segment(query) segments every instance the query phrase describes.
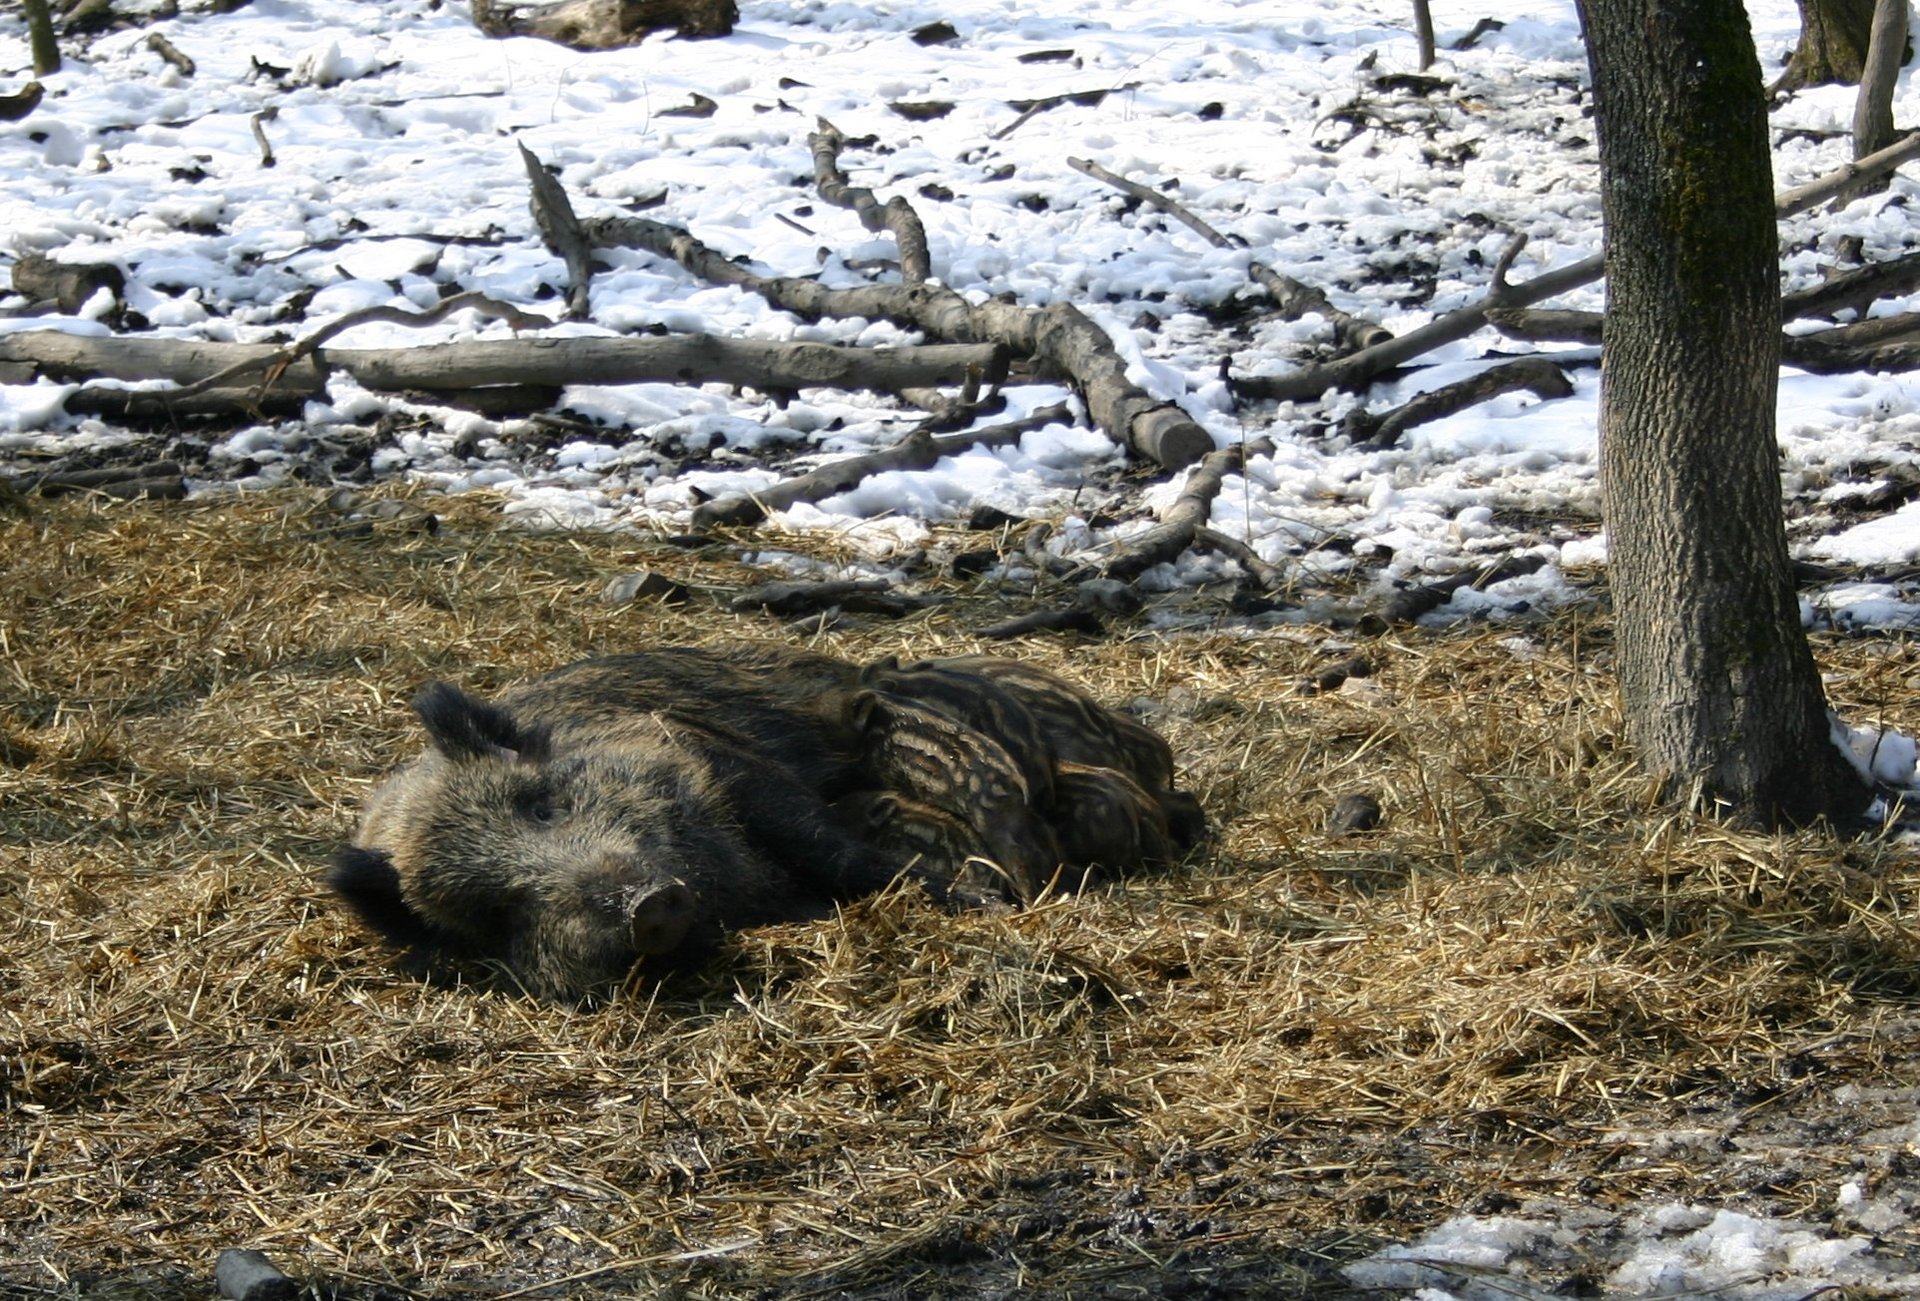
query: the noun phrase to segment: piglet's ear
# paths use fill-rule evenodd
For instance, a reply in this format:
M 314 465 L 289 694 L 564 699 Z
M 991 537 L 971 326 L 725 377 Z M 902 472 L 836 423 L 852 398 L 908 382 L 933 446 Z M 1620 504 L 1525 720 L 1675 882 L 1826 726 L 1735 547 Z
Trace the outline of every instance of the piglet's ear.
M 433 682 L 420 689 L 411 704 L 424 726 L 435 749 L 454 762 L 485 758 L 519 759 L 525 746 L 522 732 L 507 712 L 446 682 Z
M 387 853 L 347 845 L 335 852 L 325 880 L 363 923 L 395 947 L 429 946 L 435 937 L 431 926 L 405 902 L 400 879 Z

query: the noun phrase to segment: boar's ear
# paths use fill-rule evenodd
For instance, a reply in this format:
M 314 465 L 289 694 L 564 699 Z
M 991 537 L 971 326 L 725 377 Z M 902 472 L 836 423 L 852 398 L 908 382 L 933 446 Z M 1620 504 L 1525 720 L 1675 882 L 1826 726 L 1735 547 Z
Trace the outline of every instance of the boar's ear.
M 900 662 L 897 655 L 890 654 L 862 668 L 858 676 L 858 681 L 863 685 L 873 683 L 883 677 L 900 672 Z
M 539 757 L 545 748 L 545 734 L 537 729 L 522 729 L 505 710 L 471 695 L 450 683 L 434 682 L 423 687 L 413 698 L 412 706 L 424 726 L 435 749 L 454 762 L 490 757 L 510 760 Z
M 429 946 L 435 938 L 432 927 L 405 902 L 399 877 L 387 853 L 347 845 L 336 851 L 324 880 L 366 925 L 395 947 Z
M 854 692 L 846 698 L 844 708 L 847 722 L 856 733 L 867 733 L 884 720 L 881 696 L 877 691 L 863 688 Z

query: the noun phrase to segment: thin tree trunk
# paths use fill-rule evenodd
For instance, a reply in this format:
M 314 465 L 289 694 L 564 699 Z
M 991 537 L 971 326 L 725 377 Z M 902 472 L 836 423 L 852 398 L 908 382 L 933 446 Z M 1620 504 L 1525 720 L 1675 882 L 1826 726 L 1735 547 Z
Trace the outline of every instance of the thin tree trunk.
M 1419 70 L 1424 71 L 1431 67 L 1436 57 L 1435 35 L 1429 0 L 1413 0 L 1413 9 L 1419 52 Z
M 51 16 L 49 0 L 21 0 L 28 29 L 35 77 L 44 76 L 60 70 L 62 61 Z
M 1904 59 L 1908 32 L 1908 0 L 1877 0 L 1874 10 L 1869 48 L 1860 82 L 1853 124 L 1854 156 L 1856 160 L 1890 144 L 1896 136 L 1892 105 L 1900 67 Z
M 1597 104 L 1608 290 L 1601 398 L 1601 469 L 1616 625 L 1617 663 L 1630 736 L 1645 765 L 1694 802 L 1793 822 L 1860 813 L 1867 801 L 1862 783 L 1834 745 L 1820 682 L 1800 620 L 1785 536 L 1774 420 L 1780 350 L 1777 254 L 1764 97 L 1748 22 L 1738 0 L 1580 0 Z

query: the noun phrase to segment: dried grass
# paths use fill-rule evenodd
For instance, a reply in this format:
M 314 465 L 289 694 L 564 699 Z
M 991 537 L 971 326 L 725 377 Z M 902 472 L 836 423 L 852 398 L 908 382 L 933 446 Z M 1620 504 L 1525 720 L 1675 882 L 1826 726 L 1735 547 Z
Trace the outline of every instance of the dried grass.
M 1489 631 L 1358 639 L 1377 672 L 1324 695 L 1298 690 L 1336 654 L 1324 629 L 1027 642 L 1013 650 L 1123 703 L 1145 697 L 1222 831 L 1214 850 L 1180 869 L 1007 913 L 947 916 L 903 891 L 856 904 L 831 921 L 748 932 L 704 971 L 585 1009 L 399 977 L 315 880 L 370 780 L 416 745 L 402 702 L 430 675 L 490 688 L 568 659 L 636 645 L 780 636 L 776 625 L 710 603 L 612 608 L 597 596 L 608 575 L 639 564 L 718 591 L 744 581 L 739 565 L 643 538 L 535 536 L 498 530 L 487 502 L 433 502 L 443 529 L 336 537 L 302 497 L 272 496 L 179 504 L 53 505 L 0 522 L 0 989 L 0 1286 L 29 1295 L 168 1295 L 240 1244 L 364 1291 L 381 1284 L 441 1295 L 1330 1295 L 1339 1262 L 1457 1211 L 1549 1194 L 1596 1200 L 1726 1194 L 1707 1165 L 1664 1158 L 1634 1135 L 1732 1116 L 1847 1079 L 1917 1084 L 1915 856 L 1885 845 L 1734 832 L 1660 810 L 1620 749 L 1603 625 L 1571 615 L 1536 630 L 1526 656 Z M 1914 648 L 1901 641 L 1822 645 L 1836 699 L 1909 730 Z M 992 595 L 956 586 L 951 608 L 821 638 L 850 656 L 981 649 L 962 630 L 998 615 Z M 1339 838 L 1322 830 L 1332 800 L 1353 788 L 1382 794 L 1384 830 Z M 1811 1168 L 1764 1191 L 1779 1206 L 1830 1204 L 1832 1170 Z

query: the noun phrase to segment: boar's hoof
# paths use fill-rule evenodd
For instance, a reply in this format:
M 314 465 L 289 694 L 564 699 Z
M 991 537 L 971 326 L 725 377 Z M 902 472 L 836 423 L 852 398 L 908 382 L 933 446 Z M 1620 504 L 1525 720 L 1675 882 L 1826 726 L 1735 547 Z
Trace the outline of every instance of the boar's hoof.
M 674 952 L 686 937 L 696 914 L 694 894 L 687 885 L 677 880 L 654 886 L 635 900 L 630 915 L 630 934 L 636 951 L 643 956 L 657 956 Z

